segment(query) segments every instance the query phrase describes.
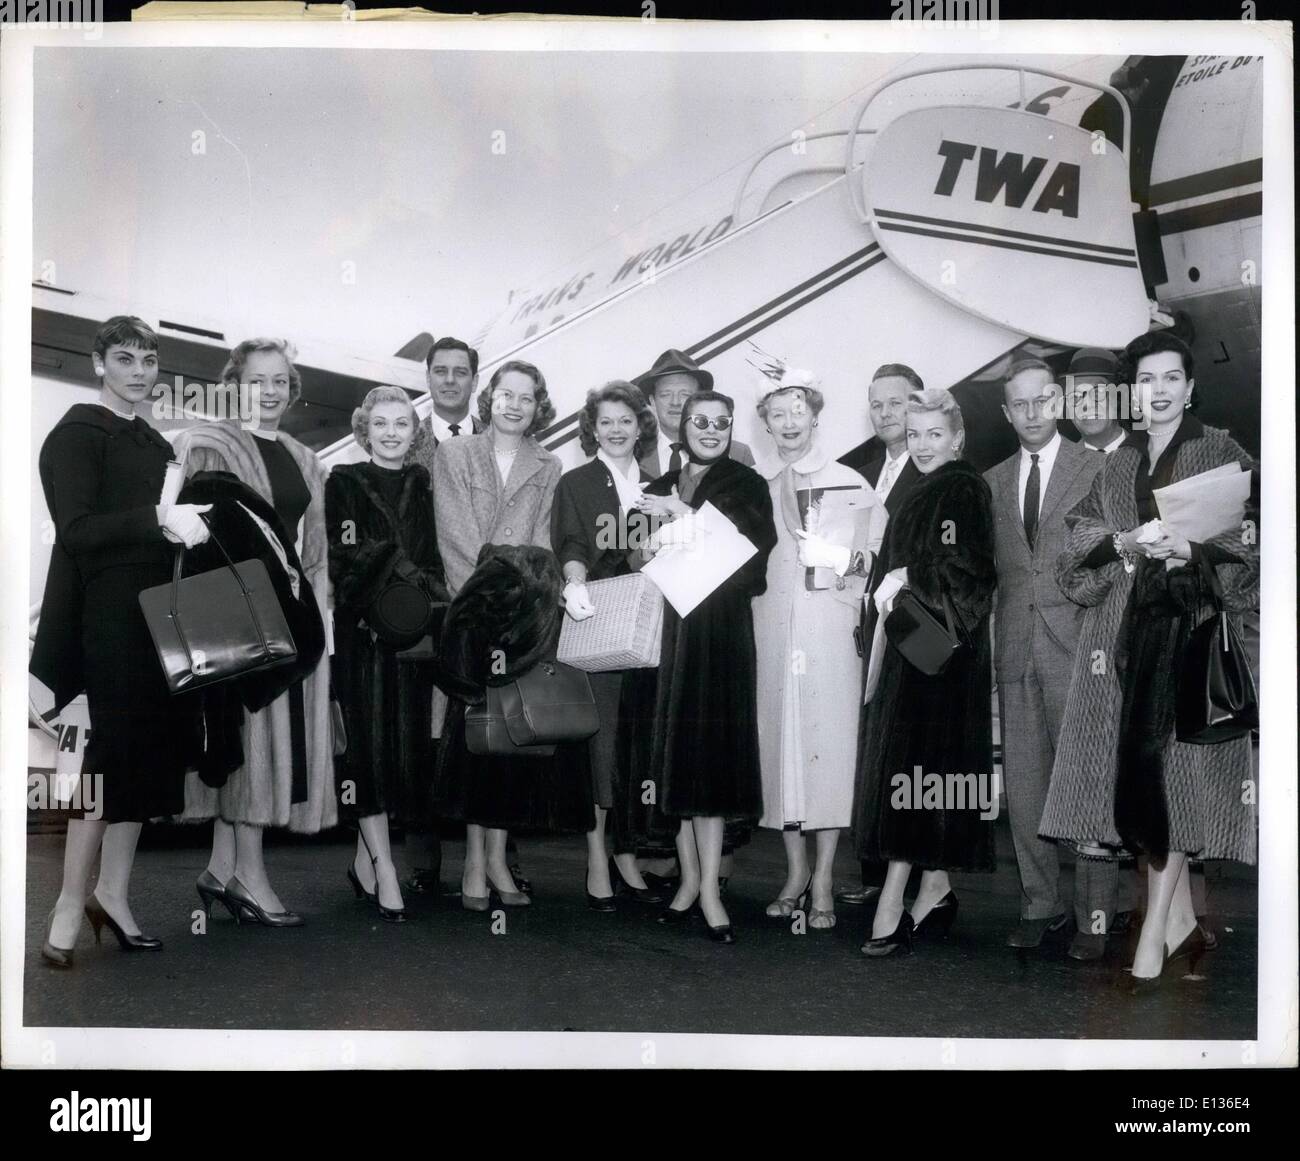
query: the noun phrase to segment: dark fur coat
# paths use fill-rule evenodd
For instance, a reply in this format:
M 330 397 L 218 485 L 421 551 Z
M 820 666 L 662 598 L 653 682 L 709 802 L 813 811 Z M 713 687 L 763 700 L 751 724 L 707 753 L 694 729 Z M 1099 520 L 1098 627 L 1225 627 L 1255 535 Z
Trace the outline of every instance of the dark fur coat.
M 348 741 L 346 751 L 335 759 L 335 772 L 341 811 L 355 818 L 382 813 L 418 826 L 427 823 L 431 808 L 433 748 L 431 739 L 432 661 L 400 660 L 396 648 L 375 636 L 365 619 L 371 603 L 391 578 L 399 577 L 422 588 L 433 603 L 439 620 L 449 599 L 436 537 L 429 475 L 418 463 L 402 469 L 400 481 L 369 462 L 335 466 L 326 482 L 325 499 L 329 568 L 335 603 L 335 650 L 332 660 L 333 690 L 341 706 Z
M 940 774 L 946 785 L 958 776 L 974 775 L 973 787 L 992 793 L 990 613 L 996 580 L 990 488 L 970 464 L 957 459 L 916 481 L 887 530 L 887 552 L 892 568 L 907 567 L 909 588 L 942 619 L 941 593 L 946 592 L 969 641 L 940 674 L 931 677 L 914 668 L 891 644 L 887 644 L 876 693 L 869 707 L 860 762 L 856 826 L 860 854 L 869 860 L 905 860 L 927 869 L 993 870 L 992 823 L 980 819 L 978 808 L 958 809 L 955 799 L 945 801 L 943 808 L 898 806 L 912 801 L 911 780 L 918 765 L 923 775 Z M 908 779 L 899 795 L 895 779 L 900 773 Z

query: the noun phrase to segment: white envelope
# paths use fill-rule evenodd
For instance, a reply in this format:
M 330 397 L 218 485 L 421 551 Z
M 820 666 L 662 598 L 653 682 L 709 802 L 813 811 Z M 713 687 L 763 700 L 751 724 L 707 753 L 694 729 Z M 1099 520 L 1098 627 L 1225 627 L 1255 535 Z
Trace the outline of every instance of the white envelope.
M 1213 469 L 1154 491 L 1162 524 L 1194 543 L 1203 543 L 1215 537 L 1241 528 L 1251 488 L 1251 474 L 1236 463 Z
M 671 545 L 661 550 L 643 569 L 680 616 L 685 617 L 758 552 L 756 546 L 710 503 L 706 503 L 696 512 L 694 541 L 689 545 Z

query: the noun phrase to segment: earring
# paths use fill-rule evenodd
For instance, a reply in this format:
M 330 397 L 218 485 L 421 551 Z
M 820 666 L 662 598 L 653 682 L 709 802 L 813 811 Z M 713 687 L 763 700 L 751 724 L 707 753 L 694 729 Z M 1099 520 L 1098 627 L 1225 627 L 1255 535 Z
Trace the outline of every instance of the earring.
M 1190 396 L 1184 401 L 1184 410 L 1190 409 L 1191 398 Z

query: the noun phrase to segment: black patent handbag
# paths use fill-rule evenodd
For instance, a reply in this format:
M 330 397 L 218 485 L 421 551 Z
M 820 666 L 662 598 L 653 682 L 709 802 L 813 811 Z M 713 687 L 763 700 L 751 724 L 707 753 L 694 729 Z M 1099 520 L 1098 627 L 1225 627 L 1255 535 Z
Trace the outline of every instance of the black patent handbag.
M 952 606 L 946 593 L 941 593 L 944 620 L 940 621 L 931 609 L 918 599 L 909 587 L 899 590 L 892 609 L 884 621 L 884 632 L 890 642 L 914 668 L 929 676 L 939 676 L 963 646 L 963 640 L 958 634 Z
M 1178 741 L 1193 744 L 1214 744 L 1234 739 L 1257 728 L 1259 723 L 1257 691 L 1244 642 L 1224 607 L 1222 588 L 1213 566 L 1202 561 L 1202 571 L 1216 607 L 1215 615 L 1192 630 L 1182 650 L 1177 678 L 1175 735 Z
M 182 578 L 183 547 L 177 548 L 171 582 L 141 591 L 137 597 L 171 694 L 184 693 L 294 662 L 298 654 L 287 620 L 263 562 L 255 558 L 234 563 L 215 535 L 211 537 L 226 561 L 225 566 Z

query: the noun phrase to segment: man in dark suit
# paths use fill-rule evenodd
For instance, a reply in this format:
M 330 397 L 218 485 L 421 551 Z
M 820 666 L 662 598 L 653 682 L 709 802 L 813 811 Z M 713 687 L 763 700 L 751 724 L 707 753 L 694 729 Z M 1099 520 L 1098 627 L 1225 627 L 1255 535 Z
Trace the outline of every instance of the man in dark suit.
M 483 430 L 483 424 L 470 410 L 470 404 L 477 386 L 478 372 L 478 352 L 462 340 L 448 336 L 435 341 L 426 355 L 426 380 L 432 403 L 432 411 L 420 423 L 429 435 L 422 447 L 414 453 L 414 461 L 423 465 L 432 477 L 434 452 L 440 442 L 462 435 L 477 434 Z
M 677 349 L 669 349 L 661 354 L 650 369 L 632 380 L 641 390 L 654 408 L 659 429 L 657 442 L 645 451 L 638 462 L 643 471 L 652 479 L 679 468 L 684 454 L 678 441 L 682 408 L 687 398 L 698 391 L 713 389 L 713 376 L 687 355 Z M 728 453 L 730 458 L 752 467 L 755 459 L 747 445 L 733 439 Z
M 1038 835 L 1085 609 L 1069 600 L 1055 581 L 1055 562 L 1066 541 L 1065 515 L 1088 493 L 1105 457 L 1062 438 L 1057 426 L 1061 396 L 1050 367 L 1040 359 L 1026 358 L 1012 364 L 1005 379 L 1003 412 L 1020 440 L 1017 452 L 985 473 L 993 495 L 998 582 L 995 618 L 995 665 L 1000 707 L 1004 785 L 1022 892 L 1020 922 L 1007 938 L 1009 947 L 1037 948 L 1047 933 L 1063 929 L 1068 921 L 1060 893 L 1058 848 Z M 1117 862 L 1111 858 L 1077 858 L 1074 882 L 1075 933 L 1068 954 L 1075 960 L 1100 959 L 1116 912 Z
M 892 521 L 906 495 L 921 474 L 907 452 L 906 429 L 906 406 L 909 393 L 925 389 L 923 381 L 914 370 L 903 364 L 884 364 L 876 370 L 868 387 L 868 411 L 874 432 L 873 436 L 841 457 L 839 462 L 859 472 L 882 499 Z M 865 861 L 861 862 L 862 886 L 843 889 L 835 894 L 838 902 L 854 905 L 866 904 L 877 896 L 883 884 L 886 864 Z M 869 654 L 878 615 L 874 601 L 867 599 L 859 622 L 860 638 L 865 659 Z M 892 566 L 887 562 L 887 536 L 874 567 L 868 591 L 869 596 Z M 866 712 L 860 715 L 859 730 L 865 728 Z

